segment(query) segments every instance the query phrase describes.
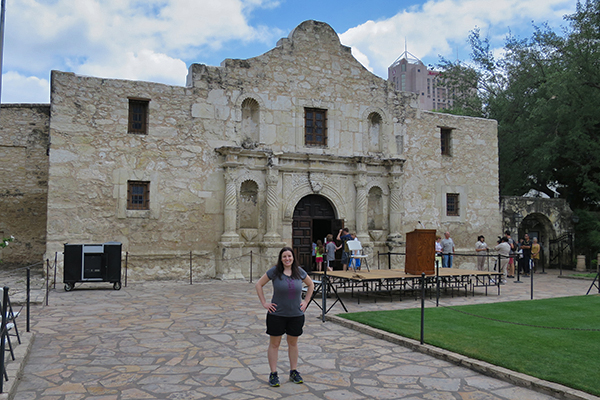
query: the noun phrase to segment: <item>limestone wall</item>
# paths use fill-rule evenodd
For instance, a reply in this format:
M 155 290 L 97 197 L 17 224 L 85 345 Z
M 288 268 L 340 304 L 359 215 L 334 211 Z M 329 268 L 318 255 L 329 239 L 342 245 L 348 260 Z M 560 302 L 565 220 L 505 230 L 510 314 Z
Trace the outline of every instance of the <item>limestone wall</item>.
M 1 106 L 0 113 L 0 237 L 14 236 L 16 240 L 2 251 L 2 261 L 7 264 L 28 265 L 41 262 L 45 251 L 48 166 L 48 158 L 47 154 L 48 144 L 49 106 L 37 104 L 10 104 Z
M 249 277 L 249 251 L 257 252 L 254 270 L 263 271 L 275 262 L 276 250 L 284 244 L 292 245 L 293 208 L 304 195 L 318 194 L 327 198 L 346 226 L 356 231 L 370 253 L 388 250 L 389 236 L 395 236 L 395 250 L 401 250 L 402 236 L 418 227 L 419 220 L 429 228 L 452 231 L 459 248 L 473 247 L 477 234 L 491 235 L 499 230 L 496 122 L 418 111 L 415 94 L 393 91 L 391 84 L 367 71 L 351 54 L 328 24 L 307 20 L 266 54 L 247 60 L 225 60 L 220 68 L 196 64 L 190 66 L 186 88 L 153 83 L 88 77 L 54 71 L 52 75 L 50 174 L 48 193 L 48 256 L 61 251 L 64 243 L 99 243 L 118 240 L 130 257 L 129 272 L 133 278 L 182 278 L 189 267 L 187 258 L 191 250 L 196 276 Z M 327 146 L 306 146 L 304 142 L 304 108 L 327 109 Z M 148 135 L 127 134 L 128 98 L 149 99 Z M 150 211 L 126 210 L 127 180 L 150 181 Z M 461 216 L 449 219 L 444 216 L 444 193 L 461 193 Z M 453 157 L 440 156 L 440 126 L 453 129 Z M 378 193 L 378 229 L 368 229 L 369 194 Z M 250 218 L 240 218 L 239 212 L 249 212 Z

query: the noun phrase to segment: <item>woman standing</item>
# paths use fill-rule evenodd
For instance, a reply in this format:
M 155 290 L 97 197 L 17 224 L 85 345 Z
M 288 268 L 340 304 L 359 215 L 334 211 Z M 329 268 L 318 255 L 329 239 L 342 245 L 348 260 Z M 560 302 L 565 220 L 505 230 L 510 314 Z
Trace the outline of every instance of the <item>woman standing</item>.
M 293 248 L 285 247 L 280 250 L 277 264 L 266 272 L 255 285 L 259 299 L 264 308 L 268 310 L 266 318 L 267 334 L 271 336 L 267 354 L 270 368 L 269 385 L 274 386 L 280 386 L 277 370 L 278 351 L 283 334 L 287 334 L 288 353 L 290 364 L 290 380 L 295 383 L 304 383 L 297 370 L 298 354 L 298 338 L 303 333 L 304 313 L 312 297 L 314 286 L 313 282 L 304 270 L 298 266 L 293 253 Z M 273 284 L 273 295 L 270 302 L 266 301 L 263 288 L 270 280 Z M 302 282 L 308 286 L 304 300 L 302 300 Z
M 485 242 L 485 239 L 483 235 L 479 235 L 477 240 L 478 240 L 475 247 L 476 247 L 476 251 L 478 256 L 477 259 L 477 268 L 479 271 L 483 271 L 486 258 L 484 252 L 490 251 L 489 250 L 488 246 Z

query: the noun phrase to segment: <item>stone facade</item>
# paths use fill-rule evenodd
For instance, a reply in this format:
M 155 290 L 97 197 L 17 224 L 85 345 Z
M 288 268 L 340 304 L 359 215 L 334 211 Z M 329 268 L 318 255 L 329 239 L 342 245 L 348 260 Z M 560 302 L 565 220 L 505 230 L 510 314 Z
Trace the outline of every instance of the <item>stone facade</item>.
M 49 105 L 38 105 L 16 104 L 14 105 L 2 105 L 0 115 L 0 237 L 14 236 L 16 240 L 3 250 L 1 258 L 5 264 L 28 265 L 40 262 L 45 251 L 46 239 L 46 219 L 47 197 L 49 129 Z
M 47 257 L 62 251 L 64 243 L 99 243 L 118 240 L 129 255 L 129 275 L 138 278 L 169 278 L 185 276 L 191 251 L 196 276 L 234 278 L 257 277 L 275 262 L 282 245 L 293 245 L 302 261 L 307 262 L 306 244 L 344 225 L 357 232 L 373 266 L 377 264 L 376 252 L 403 251 L 405 233 L 420 227 L 451 231 L 458 249 L 472 250 L 478 234 L 495 237 L 501 229 L 498 195 L 497 125 L 495 121 L 420 111 L 415 94 L 394 91 L 392 84 L 370 73 L 356 60 L 327 23 L 305 21 L 268 53 L 246 60 L 226 59 L 219 68 L 196 64 L 190 65 L 186 88 L 146 82 L 86 77 L 53 70 L 50 129 L 51 143 L 48 194 Z M 326 142 L 320 145 L 306 144 L 305 115 L 310 108 L 326 111 Z M 128 134 L 129 99 L 145 99 L 148 103 L 148 134 Z M 149 182 L 149 210 L 129 210 L 127 188 L 130 181 Z M 446 216 L 447 193 L 457 195 L 460 201 L 456 216 Z M 450 155 L 441 155 L 441 128 L 450 133 Z M 299 204 L 307 205 L 303 212 L 298 211 Z

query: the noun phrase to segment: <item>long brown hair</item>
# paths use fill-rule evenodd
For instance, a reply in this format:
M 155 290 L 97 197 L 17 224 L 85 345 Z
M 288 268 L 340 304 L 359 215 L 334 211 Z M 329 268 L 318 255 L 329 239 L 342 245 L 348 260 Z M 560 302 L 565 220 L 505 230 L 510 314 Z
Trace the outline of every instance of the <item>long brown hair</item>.
M 281 278 L 284 270 L 284 266 L 282 260 L 282 254 L 286 251 L 291 251 L 293 258 L 293 262 L 291 267 L 292 269 L 292 273 L 291 275 L 292 279 L 301 279 L 299 268 L 293 249 L 289 247 L 284 247 L 280 250 L 279 254 L 275 272 L 275 277 Z

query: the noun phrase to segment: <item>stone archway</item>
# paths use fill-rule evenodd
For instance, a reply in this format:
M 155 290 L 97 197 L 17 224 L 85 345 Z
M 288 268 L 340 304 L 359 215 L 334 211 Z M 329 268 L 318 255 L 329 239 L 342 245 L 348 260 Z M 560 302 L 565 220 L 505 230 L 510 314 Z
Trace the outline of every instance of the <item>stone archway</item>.
M 547 216 L 540 213 L 535 212 L 526 216 L 521 223 L 518 230 L 518 238 L 523 238 L 526 232 L 530 237 L 532 241 L 534 237 L 537 237 L 538 241 L 541 246 L 541 261 L 545 267 L 549 265 L 549 257 L 550 241 L 557 236 L 551 222 Z
M 292 226 L 292 240 L 294 252 L 299 264 L 307 271 L 311 271 L 313 267 L 312 247 L 312 243 L 316 243 L 316 240 L 322 240 L 326 235 L 330 233 L 334 235 L 334 240 L 338 231 L 343 227 L 343 221 L 336 218 L 336 213 L 331 203 L 324 196 L 313 194 L 304 197 L 298 202 L 294 210 Z

